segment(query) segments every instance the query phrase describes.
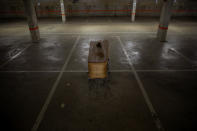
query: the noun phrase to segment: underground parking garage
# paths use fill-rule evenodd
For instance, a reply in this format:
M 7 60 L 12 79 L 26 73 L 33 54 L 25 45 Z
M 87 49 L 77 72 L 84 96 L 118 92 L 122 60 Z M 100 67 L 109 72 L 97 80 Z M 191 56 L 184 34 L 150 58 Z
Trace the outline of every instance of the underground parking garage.
M 1 129 L 13 131 L 192 131 L 197 130 L 196 124 L 197 98 L 197 61 L 197 0 L 0 0 L 0 77 Z

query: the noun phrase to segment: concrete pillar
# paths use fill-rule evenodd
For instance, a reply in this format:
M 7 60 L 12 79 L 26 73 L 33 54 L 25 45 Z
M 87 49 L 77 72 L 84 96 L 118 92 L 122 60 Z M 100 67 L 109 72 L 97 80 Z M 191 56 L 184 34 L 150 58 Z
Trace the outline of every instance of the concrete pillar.
M 134 22 L 135 21 L 136 9 L 137 0 L 133 0 L 133 4 L 131 12 L 131 21 Z
M 62 22 L 65 23 L 66 21 L 66 17 L 64 4 L 64 0 L 60 0 L 61 12 L 62 18 Z
M 40 38 L 39 28 L 38 25 L 37 18 L 35 10 L 35 6 L 34 5 L 33 0 L 23 0 L 25 8 L 25 10 L 28 22 L 29 28 L 31 34 L 32 42 L 39 42 Z
M 167 32 L 170 19 L 172 11 L 173 1 L 174 0 L 164 0 L 162 9 L 160 18 L 160 22 L 157 34 L 157 38 L 162 42 L 165 42 L 166 40 Z

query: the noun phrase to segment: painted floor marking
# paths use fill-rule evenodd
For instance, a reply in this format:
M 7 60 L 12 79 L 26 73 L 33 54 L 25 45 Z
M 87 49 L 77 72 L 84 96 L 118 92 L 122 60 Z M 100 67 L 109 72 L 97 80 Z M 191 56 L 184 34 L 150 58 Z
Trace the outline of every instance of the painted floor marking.
M 122 48 L 125 55 L 126 56 L 132 71 L 133 71 L 133 73 L 136 79 L 140 89 L 144 97 L 146 103 L 150 111 L 154 121 L 158 130 L 160 131 L 164 131 L 164 129 L 160 120 L 155 109 L 154 108 L 146 91 L 139 76 L 138 76 L 137 72 L 134 67 L 125 48 L 123 43 L 121 39 L 120 40 L 120 36 L 116 36 L 116 37 L 118 40 Z
M 138 72 L 196 72 L 197 70 L 190 70 L 184 69 L 186 70 L 182 69 L 184 70 L 135 70 Z
M 68 33 L 62 33 L 64 32 L 60 33 L 56 32 L 53 33 L 41 32 L 41 35 L 55 35 L 53 34 L 62 35 L 81 35 L 96 34 L 156 34 L 156 32 L 95 32 L 81 33 L 76 33 L 72 32 Z
M 79 35 L 76 39 L 76 40 L 66 60 L 56 80 L 50 92 L 49 93 L 49 94 L 41 110 L 34 124 L 32 129 L 30 130 L 33 131 L 37 131 L 37 129 L 38 129 L 41 122 L 42 121 L 45 114 L 49 105 L 54 94 L 63 75 L 64 71 L 66 68 L 75 49 L 79 41 L 80 37 Z
M 52 71 L 48 70 L 49 71 L 45 70 L 47 71 L 35 70 L 30 71 L 32 70 L 27 71 L 29 70 L 22 70 L 18 71 L 0 71 L 0 73 L 58 73 L 62 71 L 56 70 Z M 136 70 L 136 72 L 197 72 L 197 70 Z M 87 70 L 66 70 L 62 72 L 66 73 L 70 73 L 68 72 L 73 73 L 86 73 L 89 71 Z M 108 72 L 133 72 L 130 70 L 111 70 Z
M 192 64 L 194 64 L 194 62 L 190 59 L 178 51 L 173 48 L 169 48 L 170 51 L 175 52 L 175 53 L 183 58 L 188 62 Z

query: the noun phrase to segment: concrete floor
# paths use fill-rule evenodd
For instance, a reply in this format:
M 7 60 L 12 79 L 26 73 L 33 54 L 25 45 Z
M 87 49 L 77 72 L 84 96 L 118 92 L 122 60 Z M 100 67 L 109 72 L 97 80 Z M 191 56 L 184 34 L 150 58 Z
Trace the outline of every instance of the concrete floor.
M 167 131 L 176 131 L 197 130 L 196 124 L 197 96 L 197 85 L 196 81 L 197 73 L 197 21 L 193 19 L 172 19 L 168 35 L 167 42 L 161 43 L 156 40 L 156 33 L 158 26 L 158 18 L 137 18 L 136 23 L 129 23 L 130 17 L 85 17 L 83 18 L 68 18 L 67 24 L 61 24 L 61 19 L 43 19 L 39 21 L 41 36 L 41 40 L 39 44 L 35 44 L 31 43 L 28 28 L 25 20 L 2 20 L 0 26 L 0 81 L 1 85 L 0 90 L 1 112 L 2 128 L 15 131 L 28 131 L 33 128 L 39 131 L 141 131 L 154 131 L 158 130 L 155 121 L 159 119 L 163 128 Z M 106 39 L 110 41 L 110 81 L 105 86 L 95 87 L 90 86 L 87 76 L 87 60 L 89 45 L 90 41 Z M 149 101 L 151 103 L 158 116 L 151 113 Z

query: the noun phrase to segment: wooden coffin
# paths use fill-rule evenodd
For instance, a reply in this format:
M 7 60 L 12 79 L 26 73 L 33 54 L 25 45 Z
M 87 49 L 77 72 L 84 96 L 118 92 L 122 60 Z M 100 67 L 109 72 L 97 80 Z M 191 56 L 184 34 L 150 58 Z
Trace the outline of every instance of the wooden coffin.
M 92 41 L 90 44 L 88 60 L 88 67 L 89 73 L 88 75 L 90 79 L 103 79 L 107 77 L 107 71 L 108 73 L 107 69 L 109 57 L 109 42 L 106 40 L 102 41 Z

